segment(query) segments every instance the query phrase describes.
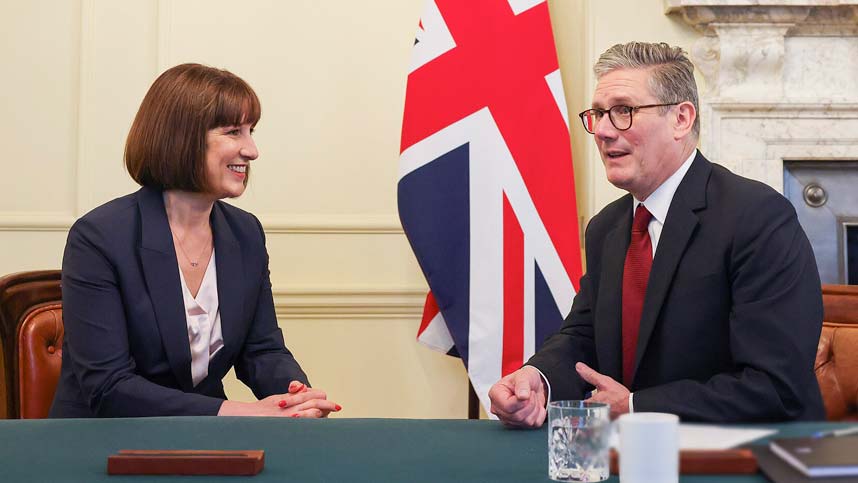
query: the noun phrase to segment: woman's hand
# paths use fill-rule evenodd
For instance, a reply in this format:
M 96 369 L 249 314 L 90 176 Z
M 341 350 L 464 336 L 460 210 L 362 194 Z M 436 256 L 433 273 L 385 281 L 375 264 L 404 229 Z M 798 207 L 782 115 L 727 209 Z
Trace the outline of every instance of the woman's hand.
M 289 417 L 297 417 L 314 418 L 327 417 L 330 412 L 337 412 L 342 409 L 340 405 L 326 399 L 326 392 L 316 389 L 310 388 L 298 381 L 291 381 L 289 388 L 289 394 L 285 395 L 278 400 L 278 405 L 286 411 L 290 411 Z
M 233 401 L 224 401 L 217 416 L 250 416 L 315 418 L 326 417 L 331 412 L 341 411 L 341 406 L 326 399 L 326 394 L 321 390 L 310 388 L 298 381 L 291 381 L 288 394 L 273 395 L 258 401 L 249 403 Z

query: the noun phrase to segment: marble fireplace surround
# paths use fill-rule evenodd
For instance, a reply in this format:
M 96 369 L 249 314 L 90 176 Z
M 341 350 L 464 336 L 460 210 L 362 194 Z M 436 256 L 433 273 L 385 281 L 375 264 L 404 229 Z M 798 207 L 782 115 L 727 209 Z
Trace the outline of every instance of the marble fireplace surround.
M 762 181 L 783 193 L 784 160 L 858 161 L 858 0 L 665 0 L 666 14 L 677 15 L 704 35 L 691 49 L 691 57 L 706 83 L 700 94 L 701 150 L 709 158 L 744 176 Z

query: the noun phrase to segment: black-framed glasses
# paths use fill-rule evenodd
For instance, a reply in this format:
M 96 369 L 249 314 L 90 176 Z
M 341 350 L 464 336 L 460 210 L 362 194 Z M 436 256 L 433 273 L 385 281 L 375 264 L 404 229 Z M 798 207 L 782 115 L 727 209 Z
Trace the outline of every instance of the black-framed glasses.
M 633 119 L 633 113 L 638 110 L 646 108 L 672 106 L 680 104 L 680 102 L 653 104 L 637 106 L 616 105 L 606 109 L 592 108 L 579 113 L 580 118 L 586 131 L 593 135 L 597 124 L 601 120 L 605 113 L 607 113 L 612 124 L 618 131 L 624 131 L 631 128 Z

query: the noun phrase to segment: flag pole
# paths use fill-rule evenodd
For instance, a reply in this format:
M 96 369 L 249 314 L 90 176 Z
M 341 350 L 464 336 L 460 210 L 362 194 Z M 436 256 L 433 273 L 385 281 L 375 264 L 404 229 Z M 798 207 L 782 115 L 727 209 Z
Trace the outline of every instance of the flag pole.
M 480 419 L 480 402 L 478 397 L 472 384 L 469 379 L 468 390 L 468 419 Z

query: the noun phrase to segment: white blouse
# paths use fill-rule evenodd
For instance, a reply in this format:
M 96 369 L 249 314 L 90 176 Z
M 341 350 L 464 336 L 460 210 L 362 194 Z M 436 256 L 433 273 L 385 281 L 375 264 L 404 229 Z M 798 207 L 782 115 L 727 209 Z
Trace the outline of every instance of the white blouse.
M 217 287 L 216 266 L 214 248 L 196 298 L 192 296 L 181 270 L 179 270 L 186 314 L 186 319 L 191 356 L 191 370 L 194 387 L 198 385 L 208 374 L 209 359 L 224 346 L 222 336 Z

